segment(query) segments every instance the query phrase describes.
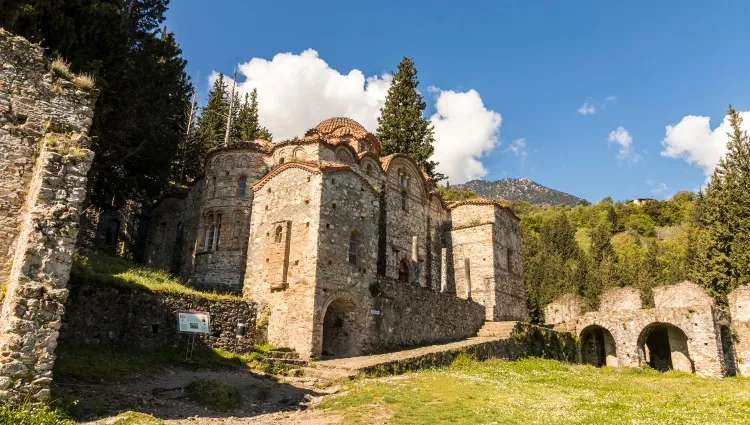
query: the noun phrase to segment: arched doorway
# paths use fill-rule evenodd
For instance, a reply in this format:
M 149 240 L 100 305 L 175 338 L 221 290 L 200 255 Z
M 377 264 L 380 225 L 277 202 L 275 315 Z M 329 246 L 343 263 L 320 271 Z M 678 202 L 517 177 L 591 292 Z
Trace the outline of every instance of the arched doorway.
M 638 351 L 641 364 L 647 364 L 652 368 L 662 372 L 672 369 L 685 372 L 694 372 L 693 363 L 689 356 L 688 341 L 686 334 L 679 328 L 673 325 L 666 323 L 652 323 L 644 328 L 638 339 Z
M 581 358 L 582 362 L 597 367 L 607 366 L 614 367 L 618 366 L 616 350 L 616 344 L 610 331 L 601 326 L 595 325 L 587 326 L 580 334 L 581 348 Z
M 356 326 L 356 314 L 357 310 L 356 306 L 352 301 L 342 298 L 338 298 L 330 303 L 326 309 L 323 321 L 322 356 L 325 358 L 334 358 L 354 356 L 359 354 L 357 345 L 358 337 L 358 330 Z

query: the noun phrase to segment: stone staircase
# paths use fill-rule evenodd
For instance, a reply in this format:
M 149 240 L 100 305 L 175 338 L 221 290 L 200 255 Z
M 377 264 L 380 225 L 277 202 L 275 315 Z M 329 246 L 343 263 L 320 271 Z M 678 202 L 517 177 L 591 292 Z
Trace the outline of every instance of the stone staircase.
M 509 338 L 519 325 L 519 322 L 515 321 L 485 321 L 483 327 L 478 331 L 477 336 L 482 337 L 505 338 Z
M 281 366 L 290 369 L 294 369 L 304 367 L 308 365 L 308 361 L 300 359 L 298 353 L 294 351 L 290 351 L 272 350 L 273 351 L 268 351 L 262 361 L 267 364 Z

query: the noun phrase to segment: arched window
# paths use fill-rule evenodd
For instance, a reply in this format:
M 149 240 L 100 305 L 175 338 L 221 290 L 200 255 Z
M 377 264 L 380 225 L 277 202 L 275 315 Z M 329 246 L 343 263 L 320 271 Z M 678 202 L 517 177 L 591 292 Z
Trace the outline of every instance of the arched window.
M 210 196 L 213 197 L 215 196 L 216 192 L 216 177 L 212 177 L 211 179 Z
M 280 243 L 282 242 L 283 230 L 282 226 L 277 226 L 276 230 L 275 231 L 275 241 L 276 243 Z
M 280 165 L 284 164 L 285 160 L 283 157 L 279 159 L 279 165 Z
M 304 149 L 300 147 L 298 147 L 294 149 L 293 154 L 293 158 L 298 160 L 302 160 L 306 156 L 305 153 Z
M 407 210 L 408 212 L 408 195 L 406 191 L 402 191 L 401 194 L 401 198 L 402 210 L 406 212 Z
M 237 192 L 237 196 L 244 197 L 246 193 L 247 183 L 247 178 L 246 176 L 242 176 L 238 179 Z
M 409 264 L 406 259 L 402 259 L 399 264 L 398 277 L 399 282 L 408 283 L 409 281 Z
M 212 250 L 218 250 L 219 246 L 220 233 L 221 229 L 221 223 L 222 215 L 217 213 L 214 225 L 214 237 Z
M 360 242 L 360 238 L 358 233 L 356 230 L 351 232 L 349 240 L 348 255 L 348 260 L 349 264 L 356 265 L 358 264 L 358 253 Z
M 398 182 L 399 186 L 406 188 L 408 188 L 409 180 L 409 178 L 407 174 L 402 170 L 404 169 L 399 169 L 398 172 Z
M 367 164 L 366 169 L 366 171 L 368 175 L 372 175 L 372 166 L 371 164 Z

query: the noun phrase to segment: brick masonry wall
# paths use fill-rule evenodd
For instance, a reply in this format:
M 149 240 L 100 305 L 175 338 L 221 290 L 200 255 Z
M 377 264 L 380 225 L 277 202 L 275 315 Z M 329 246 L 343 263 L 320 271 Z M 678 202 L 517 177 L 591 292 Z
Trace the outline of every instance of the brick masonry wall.
M 103 347 L 133 347 L 146 350 L 186 347 L 188 336 L 177 332 L 177 311 L 204 311 L 210 313 L 210 335 L 197 337 L 197 344 L 242 353 L 250 352 L 258 337 L 255 333 L 256 319 L 256 304 L 246 300 L 216 300 L 186 294 L 155 292 L 126 287 L 95 285 L 71 282 L 70 295 L 65 306 L 65 314 L 60 334 L 60 342 L 73 345 Z M 238 323 L 246 324 L 246 336 L 242 338 L 235 337 Z
M 81 208 L 86 192 L 86 176 L 93 158 L 86 135 L 91 124 L 96 93 L 79 90 L 73 82 L 58 78 L 47 72 L 42 49 L 0 29 L 0 235 L 1 284 L 5 287 L 5 295 L 0 313 L 0 399 L 21 399 L 44 400 L 48 398 L 57 341 L 65 301 L 68 295 L 67 284 L 78 230 Z

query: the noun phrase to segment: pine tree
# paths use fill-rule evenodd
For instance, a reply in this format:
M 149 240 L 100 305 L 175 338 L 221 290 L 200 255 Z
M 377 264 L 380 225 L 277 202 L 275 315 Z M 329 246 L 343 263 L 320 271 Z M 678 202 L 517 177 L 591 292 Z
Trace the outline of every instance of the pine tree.
M 198 122 L 198 132 L 201 144 L 206 150 L 219 146 L 223 143 L 226 126 L 227 115 L 229 110 L 229 95 L 227 85 L 224 79 L 224 75 L 220 73 L 208 95 L 208 100 L 206 106 L 202 108 L 202 112 Z
M 729 138 L 726 155 L 720 161 L 711 177 L 704 193 L 699 194 L 696 204 L 697 243 L 704 249 L 695 250 L 697 257 L 693 263 L 692 276 L 720 301 L 724 301 L 727 294 L 736 287 L 750 283 L 750 204 L 750 139 L 745 131 L 741 130 L 742 119 L 737 111 L 730 105 L 728 115 L 732 131 L 727 134 Z
M 90 174 L 89 197 L 91 203 L 101 206 L 118 206 L 126 199 L 158 196 L 173 175 L 172 166 L 182 143 L 185 129 L 183 111 L 189 106 L 190 82 L 184 71 L 186 64 L 173 34 L 160 27 L 165 18 L 168 0 L 86 0 L 70 1 L 24 0 L 14 1 L 0 0 L 0 26 L 42 45 L 48 57 L 61 56 L 70 62 L 72 71 L 90 73 L 94 76 L 99 93 L 90 132 L 95 157 Z
M 411 58 L 403 57 L 393 78 L 392 84 L 388 91 L 385 103 L 378 118 L 377 136 L 380 141 L 383 155 L 402 153 L 411 157 L 431 176 L 437 179 L 445 178 L 434 170 L 438 163 L 428 159 L 434 154 L 434 129 L 430 122 L 423 115 L 426 105 L 421 94 L 417 90 L 418 82 L 416 66 Z
M 250 95 L 245 94 L 243 103 L 239 109 L 236 121 L 235 121 L 240 140 L 249 140 L 262 139 L 272 141 L 272 135 L 268 129 L 260 125 L 258 108 L 257 89 L 253 89 Z

